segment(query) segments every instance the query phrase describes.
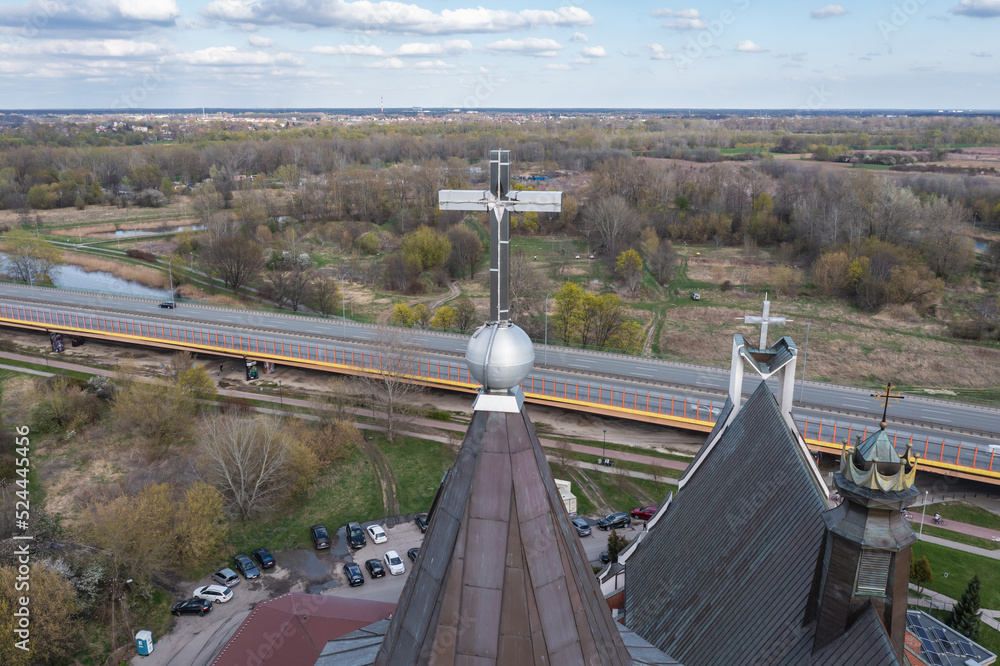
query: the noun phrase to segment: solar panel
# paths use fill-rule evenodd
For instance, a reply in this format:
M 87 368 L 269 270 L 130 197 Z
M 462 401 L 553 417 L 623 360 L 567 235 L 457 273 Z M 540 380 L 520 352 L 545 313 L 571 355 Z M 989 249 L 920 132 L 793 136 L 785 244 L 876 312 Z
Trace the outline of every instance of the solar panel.
M 919 638 L 923 639 L 927 639 L 932 638 L 928 634 L 926 630 L 919 626 L 914 628 L 914 630 Z
M 947 641 L 947 636 L 944 631 L 940 628 L 934 626 L 933 631 L 936 638 L 943 641 Z
M 966 656 L 977 656 L 977 652 L 974 649 L 970 643 L 964 642 L 959 642 L 960 645 L 964 651 Z
M 921 638 L 920 642 L 922 646 L 924 651 L 929 653 L 936 652 L 935 646 L 929 641 L 923 638 Z

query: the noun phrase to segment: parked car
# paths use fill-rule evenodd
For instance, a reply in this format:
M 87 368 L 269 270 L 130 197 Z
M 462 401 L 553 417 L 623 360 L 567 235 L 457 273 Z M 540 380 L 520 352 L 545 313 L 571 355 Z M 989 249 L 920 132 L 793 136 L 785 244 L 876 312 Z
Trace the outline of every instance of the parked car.
M 384 577 L 386 574 L 385 569 L 382 565 L 381 561 L 377 559 L 370 559 L 365 562 L 365 565 L 371 578 L 374 579 L 380 577 Z
M 324 525 L 315 525 L 310 528 L 312 540 L 316 549 L 324 549 L 330 547 L 331 543 L 327 529 Z
M 415 522 L 419 529 L 421 533 L 425 533 L 428 527 L 429 522 L 427 514 L 418 514 L 415 518 Z
M 696 292 L 695 292 L 691 294 L 691 299 L 695 301 L 700 301 L 701 299 L 700 293 Z
M 213 602 L 204 599 L 196 598 L 192 598 L 172 605 L 171 613 L 175 616 L 186 615 L 196 615 L 203 616 L 212 610 Z
M 396 551 L 392 550 L 386 552 L 383 559 L 391 575 L 400 575 L 405 573 L 405 567 L 403 562 Z
M 215 603 L 224 603 L 229 601 L 233 596 L 233 591 L 229 588 L 222 585 L 209 585 L 196 588 L 193 593 L 193 597 L 204 600 L 211 601 Z
M 361 548 L 365 546 L 367 542 L 365 536 L 364 531 L 358 522 L 349 522 L 346 527 L 346 531 L 348 536 L 348 541 L 350 548 L 355 549 Z
M 607 530 L 615 528 L 626 527 L 631 526 L 631 519 L 627 514 L 618 512 L 609 515 L 599 520 L 597 524 L 598 528 L 602 530 Z
M 276 566 L 276 561 L 267 549 L 263 548 L 259 548 L 252 551 L 252 556 L 258 563 L 261 569 L 268 569 Z
M 630 516 L 635 519 L 650 520 L 658 510 L 658 506 L 650 505 L 652 506 L 638 507 L 632 509 Z
M 348 563 L 344 565 L 344 572 L 347 577 L 349 585 L 353 587 L 362 585 L 364 582 L 364 578 L 360 567 L 355 563 Z
M 170 309 L 174 309 L 175 307 L 175 303 L 170 301 L 166 301 L 168 302 L 161 302 L 158 306 L 159 308 Z
M 235 555 L 235 565 L 238 571 L 248 580 L 257 578 L 261 575 L 260 571 L 251 559 L 247 556 L 243 554 Z
M 592 531 L 590 525 L 586 519 L 580 517 L 572 518 L 572 523 L 577 532 L 578 536 L 582 537 L 591 535 Z
M 387 535 L 381 526 L 377 525 L 370 525 L 367 529 L 368 534 L 370 535 L 374 544 L 385 543 L 388 539 Z
M 414 563 L 419 555 L 420 549 L 419 547 L 410 548 L 407 552 L 409 559 Z
M 240 583 L 240 577 L 230 568 L 226 567 L 215 572 L 211 575 L 211 579 L 215 582 L 226 587 L 232 587 Z
M 609 563 L 610 561 L 608 551 L 602 551 L 599 556 L 600 561 L 605 564 Z

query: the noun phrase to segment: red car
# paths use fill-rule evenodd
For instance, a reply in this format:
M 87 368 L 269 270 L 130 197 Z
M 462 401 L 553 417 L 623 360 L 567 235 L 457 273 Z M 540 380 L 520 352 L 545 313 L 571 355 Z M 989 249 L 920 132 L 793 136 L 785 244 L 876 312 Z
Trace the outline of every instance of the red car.
M 645 507 L 637 507 L 631 510 L 631 517 L 638 519 L 647 520 L 651 519 L 658 509 L 658 506 L 647 506 Z

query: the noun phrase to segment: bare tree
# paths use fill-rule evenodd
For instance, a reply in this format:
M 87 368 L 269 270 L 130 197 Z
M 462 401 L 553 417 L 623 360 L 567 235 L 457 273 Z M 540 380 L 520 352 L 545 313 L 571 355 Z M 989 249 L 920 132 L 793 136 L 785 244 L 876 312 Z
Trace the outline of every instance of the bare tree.
M 309 285 L 306 296 L 306 305 L 316 311 L 324 315 L 328 315 L 340 312 L 342 303 L 340 289 L 335 280 L 324 276 L 316 276 Z
M 409 381 L 408 377 L 415 372 L 420 360 L 416 356 L 416 350 L 409 345 L 403 329 L 382 326 L 377 329 L 368 372 L 360 376 L 359 381 L 368 393 L 373 396 L 386 420 L 386 438 L 392 443 L 398 430 L 401 405 L 405 399 L 423 391 L 423 387 Z
M 485 253 L 482 242 L 476 233 L 464 226 L 459 225 L 448 230 L 447 238 L 451 243 L 451 253 L 449 259 L 449 264 L 452 274 L 459 277 L 468 271 L 470 279 L 474 279 L 477 267 Z
M 623 196 L 614 195 L 598 201 L 593 207 L 588 209 L 585 216 L 587 229 L 596 232 L 601 247 L 606 255 L 614 257 L 621 251 L 627 248 L 630 242 L 638 236 L 639 228 L 639 220 L 638 215 Z
M 241 236 L 218 238 L 208 251 L 207 262 L 234 292 L 258 277 L 264 266 L 263 254 L 258 245 L 249 239 Z
M 244 520 L 257 512 L 272 509 L 291 486 L 290 466 L 292 453 L 279 418 L 271 416 L 262 416 L 254 419 L 233 415 L 221 415 L 209 421 L 200 443 L 201 461 L 200 470 L 205 479 L 224 496 L 231 509 Z

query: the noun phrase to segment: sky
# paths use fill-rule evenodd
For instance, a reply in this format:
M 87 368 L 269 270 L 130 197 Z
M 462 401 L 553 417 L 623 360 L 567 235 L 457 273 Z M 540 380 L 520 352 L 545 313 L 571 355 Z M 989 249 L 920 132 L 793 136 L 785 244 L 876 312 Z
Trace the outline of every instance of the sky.
M 877 108 L 1000 110 L 1000 0 L 837 0 L 840 4 L 785 0 L 690 0 L 669 4 L 619 0 L 510 0 L 486 7 L 467 1 L 281 0 L 0 0 L 0 109 L 245 107 L 276 108 L 462 108 L 714 108 L 823 110 Z

